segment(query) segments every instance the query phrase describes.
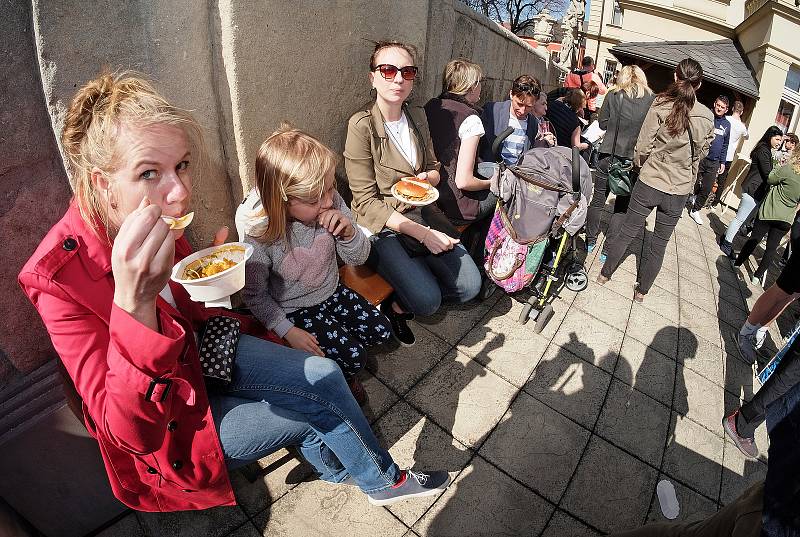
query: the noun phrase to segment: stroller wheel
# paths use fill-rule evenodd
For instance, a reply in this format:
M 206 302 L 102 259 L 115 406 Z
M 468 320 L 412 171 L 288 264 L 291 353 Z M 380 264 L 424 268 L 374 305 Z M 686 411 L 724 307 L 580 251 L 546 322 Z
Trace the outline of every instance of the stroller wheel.
M 523 306 L 518 321 L 520 324 L 525 325 L 529 319 L 534 305 L 527 301 Z
M 567 272 L 565 279 L 565 285 L 570 291 L 579 292 L 587 288 L 588 284 L 588 275 L 583 267 L 580 267 L 576 270 Z
M 554 313 L 553 308 L 551 304 L 547 304 L 542 310 L 538 312 L 538 316 L 536 318 L 536 322 L 534 326 L 534 332 L 540 334 Z

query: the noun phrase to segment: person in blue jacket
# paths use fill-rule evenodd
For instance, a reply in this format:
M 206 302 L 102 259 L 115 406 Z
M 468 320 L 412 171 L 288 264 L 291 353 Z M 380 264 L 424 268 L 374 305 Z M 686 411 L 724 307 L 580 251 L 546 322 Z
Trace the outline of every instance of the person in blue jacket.
M 727 96 L 721 95 L 715 99 L 713 110 L 714 114 L 714 132 L 715 136 L 707 156 L 700 162 L 698 174 L 699 185 L 696 186 L 690 211 L 690 217 L 699 225 L 703 225 L 704 221 L 700 212 L 710 195 L 717 177 L 725 171 L 726 160 L 730 138 L 731 124 L 725 115 L 729 107 L 729 100 Z

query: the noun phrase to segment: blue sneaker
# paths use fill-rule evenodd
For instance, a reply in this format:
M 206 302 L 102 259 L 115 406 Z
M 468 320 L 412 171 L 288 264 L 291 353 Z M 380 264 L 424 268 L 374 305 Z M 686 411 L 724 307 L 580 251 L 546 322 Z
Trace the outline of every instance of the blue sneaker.
M 601 263 L 605 263 L 605 262 L 607 258 L 607 254 L 605 253 L 601 253 L 599 259 Z
M 591 253 L 595 247 L 596 243 L 592 242 L 591 243 L 587 243 L 586 247 L 587 253 Z
M 387 505 L 410 498 L 415 497 L 427 496 L 439 494 L 447 488 L 450 483 L 450 477 L 447 471 L 433 471 L 425 473 L 411 470 L 405 470 L 403 476 L 397 484 L 392 487 L 368 494 L 368 499 L 371 504 L 376 505 Z

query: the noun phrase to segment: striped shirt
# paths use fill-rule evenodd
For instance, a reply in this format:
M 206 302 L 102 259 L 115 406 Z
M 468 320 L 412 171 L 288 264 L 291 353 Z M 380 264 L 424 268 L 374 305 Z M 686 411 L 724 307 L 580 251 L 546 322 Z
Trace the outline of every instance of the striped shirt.
M 527 138 L 526 132 L 527 128 L 527 120 L 520 120 L 511 112 L 509 120 L 509 126 L 514 128 L 514 132 L 504 140 L 500 154 L 506 165 L 516 164 L 525 149 Z

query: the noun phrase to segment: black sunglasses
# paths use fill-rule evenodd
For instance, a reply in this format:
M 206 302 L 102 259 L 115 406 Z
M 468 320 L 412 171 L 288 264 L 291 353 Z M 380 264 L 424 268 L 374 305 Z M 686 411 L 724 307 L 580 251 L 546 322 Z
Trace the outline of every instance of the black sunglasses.
M 407 66 L 400 68 L 390 64 L 379 64 L 373 68 L 373 71 L 378 71 L 384 79 L 393 81 L 399 71 L 404 80 L 415 80 L 418 70 L 418 66 Z
M 538 97 L 540 93 L 540 88 L 532 85 L 520 83 L 514 83 L 513 88 L 519 92 L 527 93 L 535 97 Z

